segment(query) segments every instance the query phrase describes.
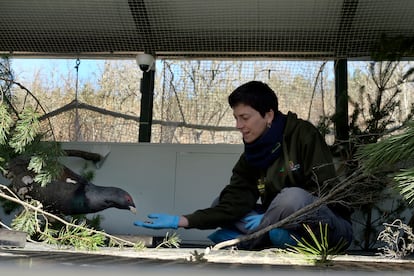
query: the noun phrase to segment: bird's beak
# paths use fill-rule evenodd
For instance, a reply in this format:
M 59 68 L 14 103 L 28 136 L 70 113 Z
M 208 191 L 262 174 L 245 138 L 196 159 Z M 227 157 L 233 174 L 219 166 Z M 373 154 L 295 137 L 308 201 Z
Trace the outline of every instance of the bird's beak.
M 135 214 L 137 213 L 137 209 L 133 206 L 129 206 L 130 211 Z

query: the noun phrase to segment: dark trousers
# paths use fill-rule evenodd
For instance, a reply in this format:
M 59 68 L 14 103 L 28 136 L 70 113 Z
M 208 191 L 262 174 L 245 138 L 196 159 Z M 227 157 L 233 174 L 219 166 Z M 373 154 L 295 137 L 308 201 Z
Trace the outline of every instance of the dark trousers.
M 352 240 L 353 233 L 352 224 L 348 221 L 337 214 L 325 205 L 321 206 L 301 217 L 293 222 L 287 224 L 280 227 L 287 230 L 293 235 L 299 239 L 303 237 L 310 241 L 306 231 L 303 226 L 305 224 L 309 226 L 318 238 L 320 235 L 320 222 L 323 227 L 328 226 L 327 232 L 328 236 L 328 242 L 329 246 L 334 246 L 343 241 L 349 246 Z M 249 234 L 255 232 L 279 221 L 287 217 L 302 208 L 316 201 L 318 198 L 301 188 L 296 187 L 283 188 L 282 190 L 273 200 L 268 208 L 262 212 L 259 205 L 257 210 L 255 210 L 246 215 L 247 216 L 262 213 L 263 217 L 258 227 L 250 231 L 244 227 L 245 223 L 243 219 L 237 222 L 234 226 L 241 235 Z M 241 247 L 248 249 L 259 249 L 272 247 L 268 234 L 242 243 Z

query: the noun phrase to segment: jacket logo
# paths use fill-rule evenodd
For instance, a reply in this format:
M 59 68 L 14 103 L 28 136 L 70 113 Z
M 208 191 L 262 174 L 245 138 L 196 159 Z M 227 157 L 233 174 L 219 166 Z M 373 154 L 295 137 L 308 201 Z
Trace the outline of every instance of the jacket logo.
M 301 166 L 299 165 L 301 164 L 294 164 L 293 161 L 290 161 L 288 162 L 289 166 L 289 171 L 293 171 L 291 172 L 299 170 Z M 285 172 L 285 168 L 283 166 L 279 171 L 279 173 L 283 173 Z

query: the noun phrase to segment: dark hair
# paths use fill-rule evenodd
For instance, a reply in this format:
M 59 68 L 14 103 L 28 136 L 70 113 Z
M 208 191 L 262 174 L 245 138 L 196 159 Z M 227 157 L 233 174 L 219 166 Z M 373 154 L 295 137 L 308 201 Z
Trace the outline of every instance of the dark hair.
M 242 85 L 237 88 L 230 94 L 228 98 L 228 102 L 231 108 L 233 108 L 240 103 L 251 106 L 252 108 L 256 110 L 264 117 L 266 112 L 273 110 L 275 114 L 278 112 L 278 100 L 276 95 L 274 91 L 266 84 L 262 82 L 258 81 L 251 81 Z

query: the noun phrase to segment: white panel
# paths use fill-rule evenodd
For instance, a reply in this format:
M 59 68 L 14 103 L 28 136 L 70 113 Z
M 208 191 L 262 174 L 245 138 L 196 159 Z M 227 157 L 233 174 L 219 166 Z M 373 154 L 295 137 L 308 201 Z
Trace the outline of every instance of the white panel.
M 107 233 L 129 235 L 144 235 L 165 236 L 166 232 L 177 232 L 183 241 L 192 243 L 207 241 L 206 237 L 210 231 L 204 231 L 192 229 L 166 230 L 152 230 L 133 226 L 133 220 L 145 220 L 148 213 L 166 213 L 179 215 L 190 213 L 198 209 L 208 207 L 224 186 L 228 183 L 232 167 L 242 151 L 242 145 L 190 145 L 168 144 L 152 144 L 142 143 L 138 144 L 92 143 L 63 143 L 64 148 L 87 150 L 103 154 L 108 154 L 101 167 L 95 169 L 95 176 L 92 182 L 97 185 L 104 186 L 116 186 L 127 190 L 134 198 L 138 211 L 136 215 L 126 210 L 120 210 L 112 208 L 98 213 L 103 217 L 101 226 Z M 86 162 L 82 158 L 65 158 L 64 163 L 75 171 L 80 172 Z
M 196 210 L 209 207 L 214 199 L 218 196 L 223 187 L 228 184 L 232 169 L 234 164 L 239 157 L 240 153 L 233 153 L 197 152 L 177 152 L 177 159 L 176 180 L 175 195 L 175 212 L 179 214 L 189 214 Z M 184 238 L 190 240 L 196 240 L 200 238 L 207 241 L 206 236 L 213 231 L 207 230 L 188 230 L 180 229 L 178 233 Z

